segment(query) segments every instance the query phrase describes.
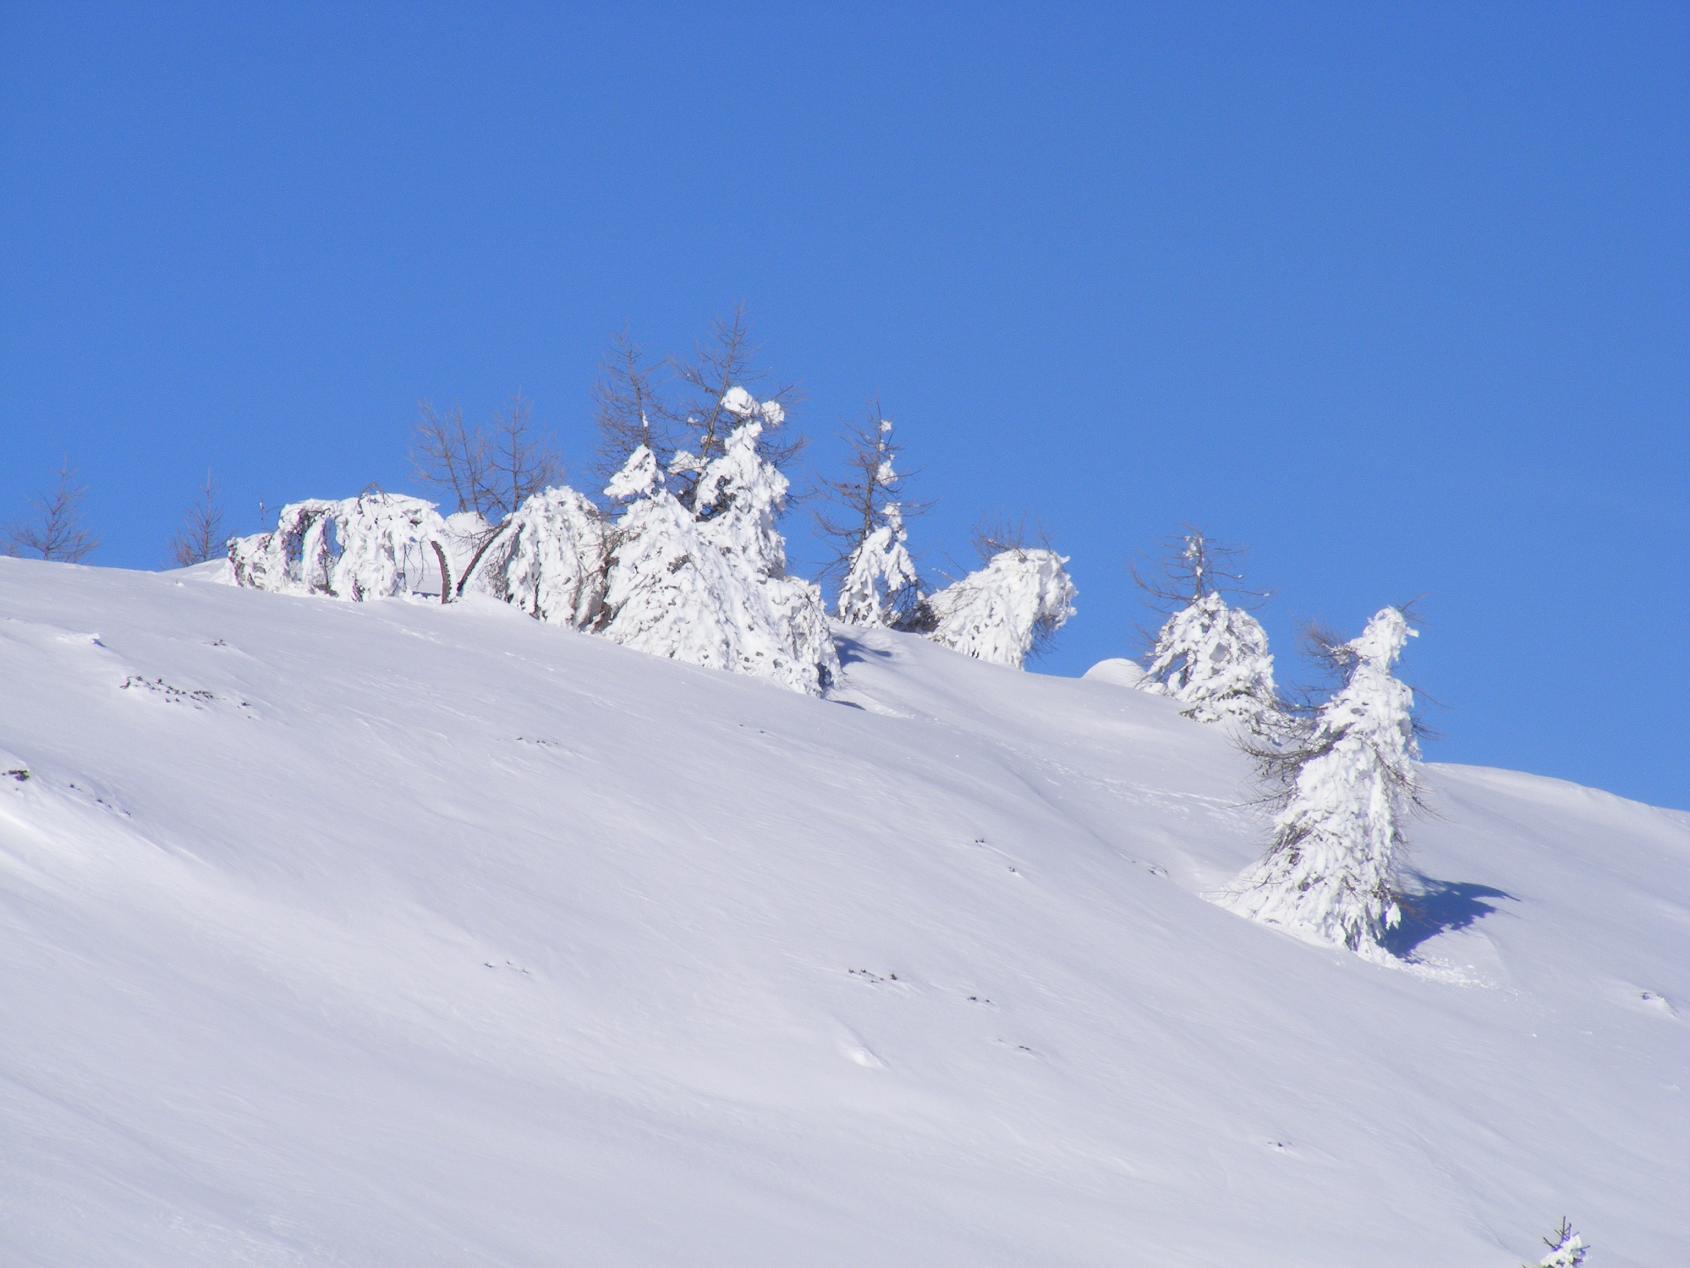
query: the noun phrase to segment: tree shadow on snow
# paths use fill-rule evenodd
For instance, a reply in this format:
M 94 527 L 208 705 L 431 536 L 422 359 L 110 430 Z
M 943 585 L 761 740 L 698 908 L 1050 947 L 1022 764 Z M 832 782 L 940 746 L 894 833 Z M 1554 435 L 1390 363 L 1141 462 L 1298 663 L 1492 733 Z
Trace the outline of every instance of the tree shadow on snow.
M 892 655 L 891 651 L 872 648 L 857 640 L 848 636 L 836 636 L 835 642 L 838 656 L 842 667 L 858 662 L 867 662 L 868 658 L 890 659 Z
M 1514 896 L 1497 888 L 1475 883 L 1449 882 L 1421 876 L 1417 891 L 1402 896 L 1399 901 L 1402 912 L 1402 922 L 1385 936 L 1384 947 L 1398 957 L 1409 958 L 1421 945 L 1442 933 L 1462 930 L 1499 909 L 1491 900 L 1498 899 L 1517 901 Z

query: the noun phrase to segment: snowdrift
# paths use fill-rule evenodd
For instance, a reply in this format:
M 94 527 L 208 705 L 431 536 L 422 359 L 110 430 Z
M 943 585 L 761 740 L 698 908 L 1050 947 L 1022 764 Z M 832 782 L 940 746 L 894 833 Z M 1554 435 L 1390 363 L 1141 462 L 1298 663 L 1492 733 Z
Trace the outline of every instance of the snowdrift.
M 1209 902 L 1266 844 L 1244 765 L 1220 733 L 1108 675 L 1064 681 L 985 666 L 909 635 L 841 630 L 842 677 L 824 700 L 667 661 L 528 619 L 498 602 L 350 604 L 233 589 L 198 574 L 129 573 L 0 560 L 0 1263 L 24 1264 L 739 1265 L 1518 1265 L 1562 1214 L 1571 1215 L 1601 1268 L 1690 1262 L 1686 1011 L 1690 1009 L 1690 817 L 1528 775 L 1450 766 L 1427 772 L 1439 818 L 1418 823 L 1412 845 L 1421 894 L 1389 968 L 1295 941 Z

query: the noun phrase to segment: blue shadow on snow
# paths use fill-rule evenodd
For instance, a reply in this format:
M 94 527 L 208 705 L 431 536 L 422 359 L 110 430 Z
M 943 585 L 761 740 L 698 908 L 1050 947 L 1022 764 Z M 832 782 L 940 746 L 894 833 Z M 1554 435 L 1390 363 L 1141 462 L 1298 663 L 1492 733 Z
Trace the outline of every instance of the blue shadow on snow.
M 1493 887 L 1475 883 L 1449 882 L 1421 876 L 1416 891 L 1400 897 L 1402 921 L 1395 929 L 1388 932 L 1384 940 L 1384 947 L 1394 955 L 1407 958 L 1423 944 L 1442 933 L 1462 930 L 1499 909 L 1491 900 L 1500 899 L 1517 902 L 1513 895 Z

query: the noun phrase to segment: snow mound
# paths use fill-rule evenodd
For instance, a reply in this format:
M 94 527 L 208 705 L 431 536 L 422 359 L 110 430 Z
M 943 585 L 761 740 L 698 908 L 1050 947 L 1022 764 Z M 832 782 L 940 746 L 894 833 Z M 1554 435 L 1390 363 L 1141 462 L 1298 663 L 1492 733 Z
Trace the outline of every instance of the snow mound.
M 1123 656 L 1103 659 L 1091 666 L 1083 676 L 1085 680 L 1132 688 L 1139 688 L 1145 671 L 1137 662 Z

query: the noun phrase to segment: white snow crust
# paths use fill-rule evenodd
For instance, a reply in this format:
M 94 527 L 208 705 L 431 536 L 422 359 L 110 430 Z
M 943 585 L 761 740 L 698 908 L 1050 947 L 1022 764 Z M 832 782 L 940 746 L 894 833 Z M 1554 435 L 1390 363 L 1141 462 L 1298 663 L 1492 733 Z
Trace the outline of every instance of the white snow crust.
M 1249 1264 L 1256 1268 L 1509 1268 L 1542 1255 L 1541 1232 L 1569 1214 L 1601 1268 L 1652 1268 L 1684 1261 L 1690 972 L 1690 817 L 1531 775 L 1442 765 L 1424 772 L 1439 817 L 1418 822 L 1395 966 L 1294 940 L 1206 901 L 1263 851 L 1271 831 L 1223 729 L 1192 725 L 1174 701 L 1096 681 L 1001 673 L 911 635 L 839 626 L 843 672 L 825 699 L 642 654 L 487 602 L 345 604 L 221 585 L 202 573 L 139 574 L 0 558 L 0 1264 L 165 1265 L 1148 1265 Z

